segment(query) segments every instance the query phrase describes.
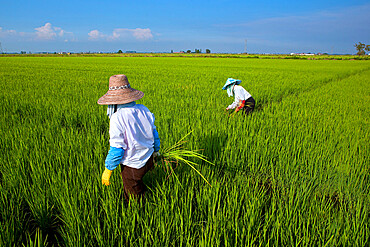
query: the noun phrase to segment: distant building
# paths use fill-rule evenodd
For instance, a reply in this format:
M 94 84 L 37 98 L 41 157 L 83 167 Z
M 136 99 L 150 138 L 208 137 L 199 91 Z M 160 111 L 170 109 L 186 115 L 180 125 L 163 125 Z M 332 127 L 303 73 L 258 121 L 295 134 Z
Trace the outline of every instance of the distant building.
M 316 54 L 308 53 L 290 53 L 290 55 L 294 55 L 305 56 L 311 56 Z

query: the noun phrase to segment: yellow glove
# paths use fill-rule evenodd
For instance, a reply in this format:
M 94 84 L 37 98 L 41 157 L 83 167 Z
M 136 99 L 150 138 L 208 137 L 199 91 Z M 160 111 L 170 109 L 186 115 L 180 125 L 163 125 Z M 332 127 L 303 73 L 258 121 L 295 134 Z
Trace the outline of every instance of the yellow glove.
M 105 170 L 102 175 L 102 184 L 106 185 L 106 186 L 110 185 L 110 184 L 109 180 L 112 173 L 112 171 L 106 168 L 105 169 Z

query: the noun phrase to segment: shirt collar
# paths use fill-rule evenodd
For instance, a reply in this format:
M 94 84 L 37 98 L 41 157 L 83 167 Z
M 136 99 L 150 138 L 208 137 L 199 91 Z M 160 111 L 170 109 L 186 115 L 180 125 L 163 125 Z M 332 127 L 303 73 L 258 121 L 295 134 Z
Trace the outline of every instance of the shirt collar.
M 132 102 L 124 104 L 121 104 L 117 105 L 117 110 L 121 108 L 131 107 L 137 104 L 136 103 L 135 101 Z
M 134 107 L 132 106 L 136 105 L 136 103 L 135 101 L 131 102 L 125 104 L 109 105 L 108 104 L 107 111 L 107 115 L 110 119 L 112 115 L 119 110 L 123 108 Z

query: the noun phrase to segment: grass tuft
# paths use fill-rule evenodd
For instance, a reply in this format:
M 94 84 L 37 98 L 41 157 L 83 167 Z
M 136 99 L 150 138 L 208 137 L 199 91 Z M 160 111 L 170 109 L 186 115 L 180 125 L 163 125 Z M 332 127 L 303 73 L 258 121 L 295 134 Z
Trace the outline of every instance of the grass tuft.
M 167 148 L 163 149 L 159 161 L 162 165 L 165 171 L 168 175 L 168 177 L 173 173 L 178 181 L 179 181 L 177 176 L 174 171 L 179 164 L 183 164 L 187 165 L 192 168 L 196 172 L 197 172 L 206 183 L 212 187 L 212 186 L 209 182 L 199 170 L 195 168 L 198 164 L 193 161 L 194 159 L 198 159 L 212 165 L 214 165 L 212 162 L 208 161 L 206 156 L 198 152 L 202 150 L 188 150 L 184 148 L 183 144 L 186 143 L 185 138 L 190 135 L 194 131 L 191 131 L 188 133 L 178 141 L 171 146 Z M 175 167 L 172 166 L 175 164 Z

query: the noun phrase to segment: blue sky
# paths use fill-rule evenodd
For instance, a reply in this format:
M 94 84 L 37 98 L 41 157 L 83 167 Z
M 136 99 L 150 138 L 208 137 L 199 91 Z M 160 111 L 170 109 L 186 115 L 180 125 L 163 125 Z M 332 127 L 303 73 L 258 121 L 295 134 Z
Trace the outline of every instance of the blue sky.
M 153 1 L 146 0 L 126 1 L 85 1 L 71 0 L 50 1 L 0 0 L 0 40 L 3 50 L 7 52 L 29 51 L 33 52 L 42 51 L 58 52 L 62 51 L 83 52 L 92 51 L 115 52 L 120 49 L 124 51 L 163 52 L 200 49 L 209 49 L 213 52 L 232 53 L 244 52 L 246 38 L 248 53 L 261 53 L 322 52 L 345 54 L 352 54 L 356 52 L 353 45 L 358 42 L 370 44 L 370 1 L 356 0 L 325 0 L 297 1 L 285 0 L 269 1 L 265 0 L 257 1 L 204 0 L 170 1 L 165 0 Z

